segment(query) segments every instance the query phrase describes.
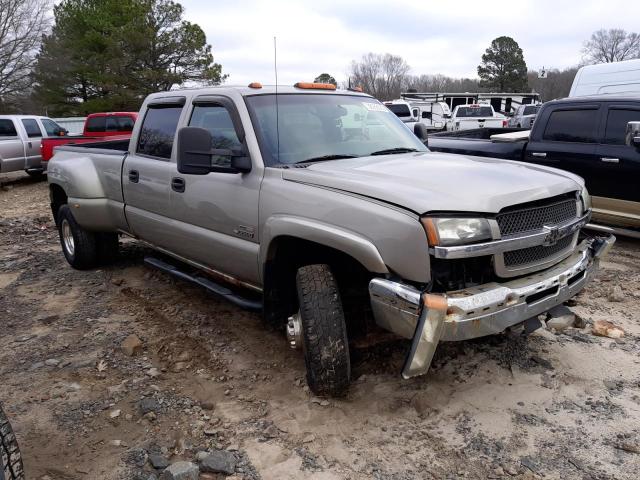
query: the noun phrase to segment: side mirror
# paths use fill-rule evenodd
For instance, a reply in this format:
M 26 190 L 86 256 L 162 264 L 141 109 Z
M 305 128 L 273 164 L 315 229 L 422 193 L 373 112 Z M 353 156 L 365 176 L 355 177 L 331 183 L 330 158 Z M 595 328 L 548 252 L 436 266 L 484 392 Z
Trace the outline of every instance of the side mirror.
M 178 151 L 177 166 L 178 172 L 184 174 L 205 175 L 211 172 L 230 173 L 245 173 L 251 171 L 251 161 L 245 152 L 229 149 L 212 149 L 213 138 L 210 132 L 206 129 L 198 127 L 183 127 L 178 131 L 177 140 L 177 147 Z M 212 162 L 213 156 L 226 157 L 230 157 L 230 162 L 229 166 L 223 165 L 214 165 Z
M 428 131 L 425 125 L 421 123 L 416 123 L 413 128 L 414 132 L 415 135 L 426 145 L 427 145 L 428 139 Z
M 633 147 L 640 148 L 640 121 L 635 121 L 631 122 L 628 122 L 626 127 L 625 140 L 625 144 Z
M 54 135 L 57 136 L 65 136 L 68 134 L 68 130 L 64 128 L 60 127 L 54 129 Z

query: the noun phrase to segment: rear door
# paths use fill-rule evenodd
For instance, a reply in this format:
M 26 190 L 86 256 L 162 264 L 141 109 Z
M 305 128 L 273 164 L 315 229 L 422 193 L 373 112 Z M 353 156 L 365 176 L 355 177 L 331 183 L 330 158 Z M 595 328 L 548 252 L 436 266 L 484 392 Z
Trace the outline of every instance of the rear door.
M 599 163 L 599 172 L 590 192 L 594 199 L 594 207 L 615 211 L 636 217 L 635 223 L 640 223 L 640 149 L 625 144 L 625 134 L 627 123 L 633 121 L 640 121 L 640 105 L 633 106 L 613 103 L 605 104 L 604 115 L 605 121 L 601 130 L 600 141 L 596 150 Z
M 21 122 L 26 134 L 25 147 L 25 168 L 37 168 L 41 167 L 42 156 L 40 147 L 43 134 L 41 127 L 35 118 L 22 118 Z
M 18 130 L 13 119 L 0 119 L 0 172 L 8 172 L 25 169 L 25 153 L 23 141 L 19 135 Z
M 159 247 L 166 248 L 176 243 L 176 239 L 172 239 L 167 224 L 170 200 L 170 180 L 175 167 L 171 160 L 175 157 L 174 139 L 181 117 L 185 100 L 185 96 L 168 96 L 150 100 L 146 107 L 145 115 L 135 137 L 137 143 L 131 145 L 122 170 L 122 181 L 125 204 L 125 212 L 131 231 L 137 236 Z
M 597 104 L 587 104 L 565 105 L 545 112 L 545 118 L 540 119 L 540 124 L 544 126 L 542 132 L 536 130 L 526 149 L 524 161 L 551 166 L 572 172 L 584 178 L 590 193 L 597 182 L 597 176 L 600 165 L 600 161 L 596 151 L 598 134 L 601 117 L 601 106 Z

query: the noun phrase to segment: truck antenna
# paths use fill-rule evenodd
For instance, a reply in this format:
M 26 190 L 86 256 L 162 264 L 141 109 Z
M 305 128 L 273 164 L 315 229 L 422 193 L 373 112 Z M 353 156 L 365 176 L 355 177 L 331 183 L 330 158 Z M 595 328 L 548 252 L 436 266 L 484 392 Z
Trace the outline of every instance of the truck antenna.
M 279 130 L 279 119 L 278 96 L 278 82 L 277 59 L 277 48 L 276 35 L 273 39 L 274 41 L 274 60 L 275 82 L 275 93 L 276 115 L 276 123 L 277 145 L 277 162 L 280 163 L 280 153 Z

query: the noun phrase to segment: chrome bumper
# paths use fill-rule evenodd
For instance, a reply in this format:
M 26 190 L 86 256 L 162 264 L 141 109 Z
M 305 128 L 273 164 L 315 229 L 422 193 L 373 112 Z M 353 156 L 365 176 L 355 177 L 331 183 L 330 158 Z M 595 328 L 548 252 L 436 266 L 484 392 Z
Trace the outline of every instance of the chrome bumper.
M 403 374 L 406 378 L 426 373 L 438 342 L 464 340 L 502 332 L 508 328 L 540 314 L 576 295 L 583 288 L 596 269 L 598 259 L 607 253 L 615 241 L 615 237 L 611 235 L 583 241 L 572 255 L 549 269 L 502 283 L 492 283 L 439 295 L 422 293 L 411 286 L 379 278 L 373 279 L 369 285 L 370 297 L 375 320 L 378 325 L 403 337 L 413 339 L 412 348 L 407 358 Z

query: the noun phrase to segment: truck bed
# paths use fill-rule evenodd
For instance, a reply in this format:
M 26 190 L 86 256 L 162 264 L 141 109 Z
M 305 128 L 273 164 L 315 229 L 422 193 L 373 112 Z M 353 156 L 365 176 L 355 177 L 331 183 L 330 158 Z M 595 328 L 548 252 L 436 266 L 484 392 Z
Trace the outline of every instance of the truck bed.
M 452 132 L 446 132 L 429 135 L 428 146 L 430 150 L 440 152 L 479 156 L 515 160 L 520 160 L 526 145 L 526 141 L 506 142 L 495 142 L 491 140 L 491 136 L 501 134 L 523 131 L 527 129 L 511 128 L 479 128 Z
M 120 135 L 111 137 L 111 140 L 108 140 L 104 137 L 82 136 L 72 136 L 52 137 L 42 138 L 41 147 L 42 161 L 47 162 L 54 154 L 54 150 L 64 146 L 79 145 L 87 146 L 109 142 L 118 142 L 122 141 L 126 142 L 125 150 L 128 149 L 128 143 L 131 135 Z M 108 146 L 107 148 L 117 148 Z
M 56 151 L 62 151 L 85 152 L 111 154 L 123 155 L 128 151 L 130 139 L 123 139 L 102 141 L 98 141 L 83 143 L 81 145 L 67 144 L 56 148 Z

